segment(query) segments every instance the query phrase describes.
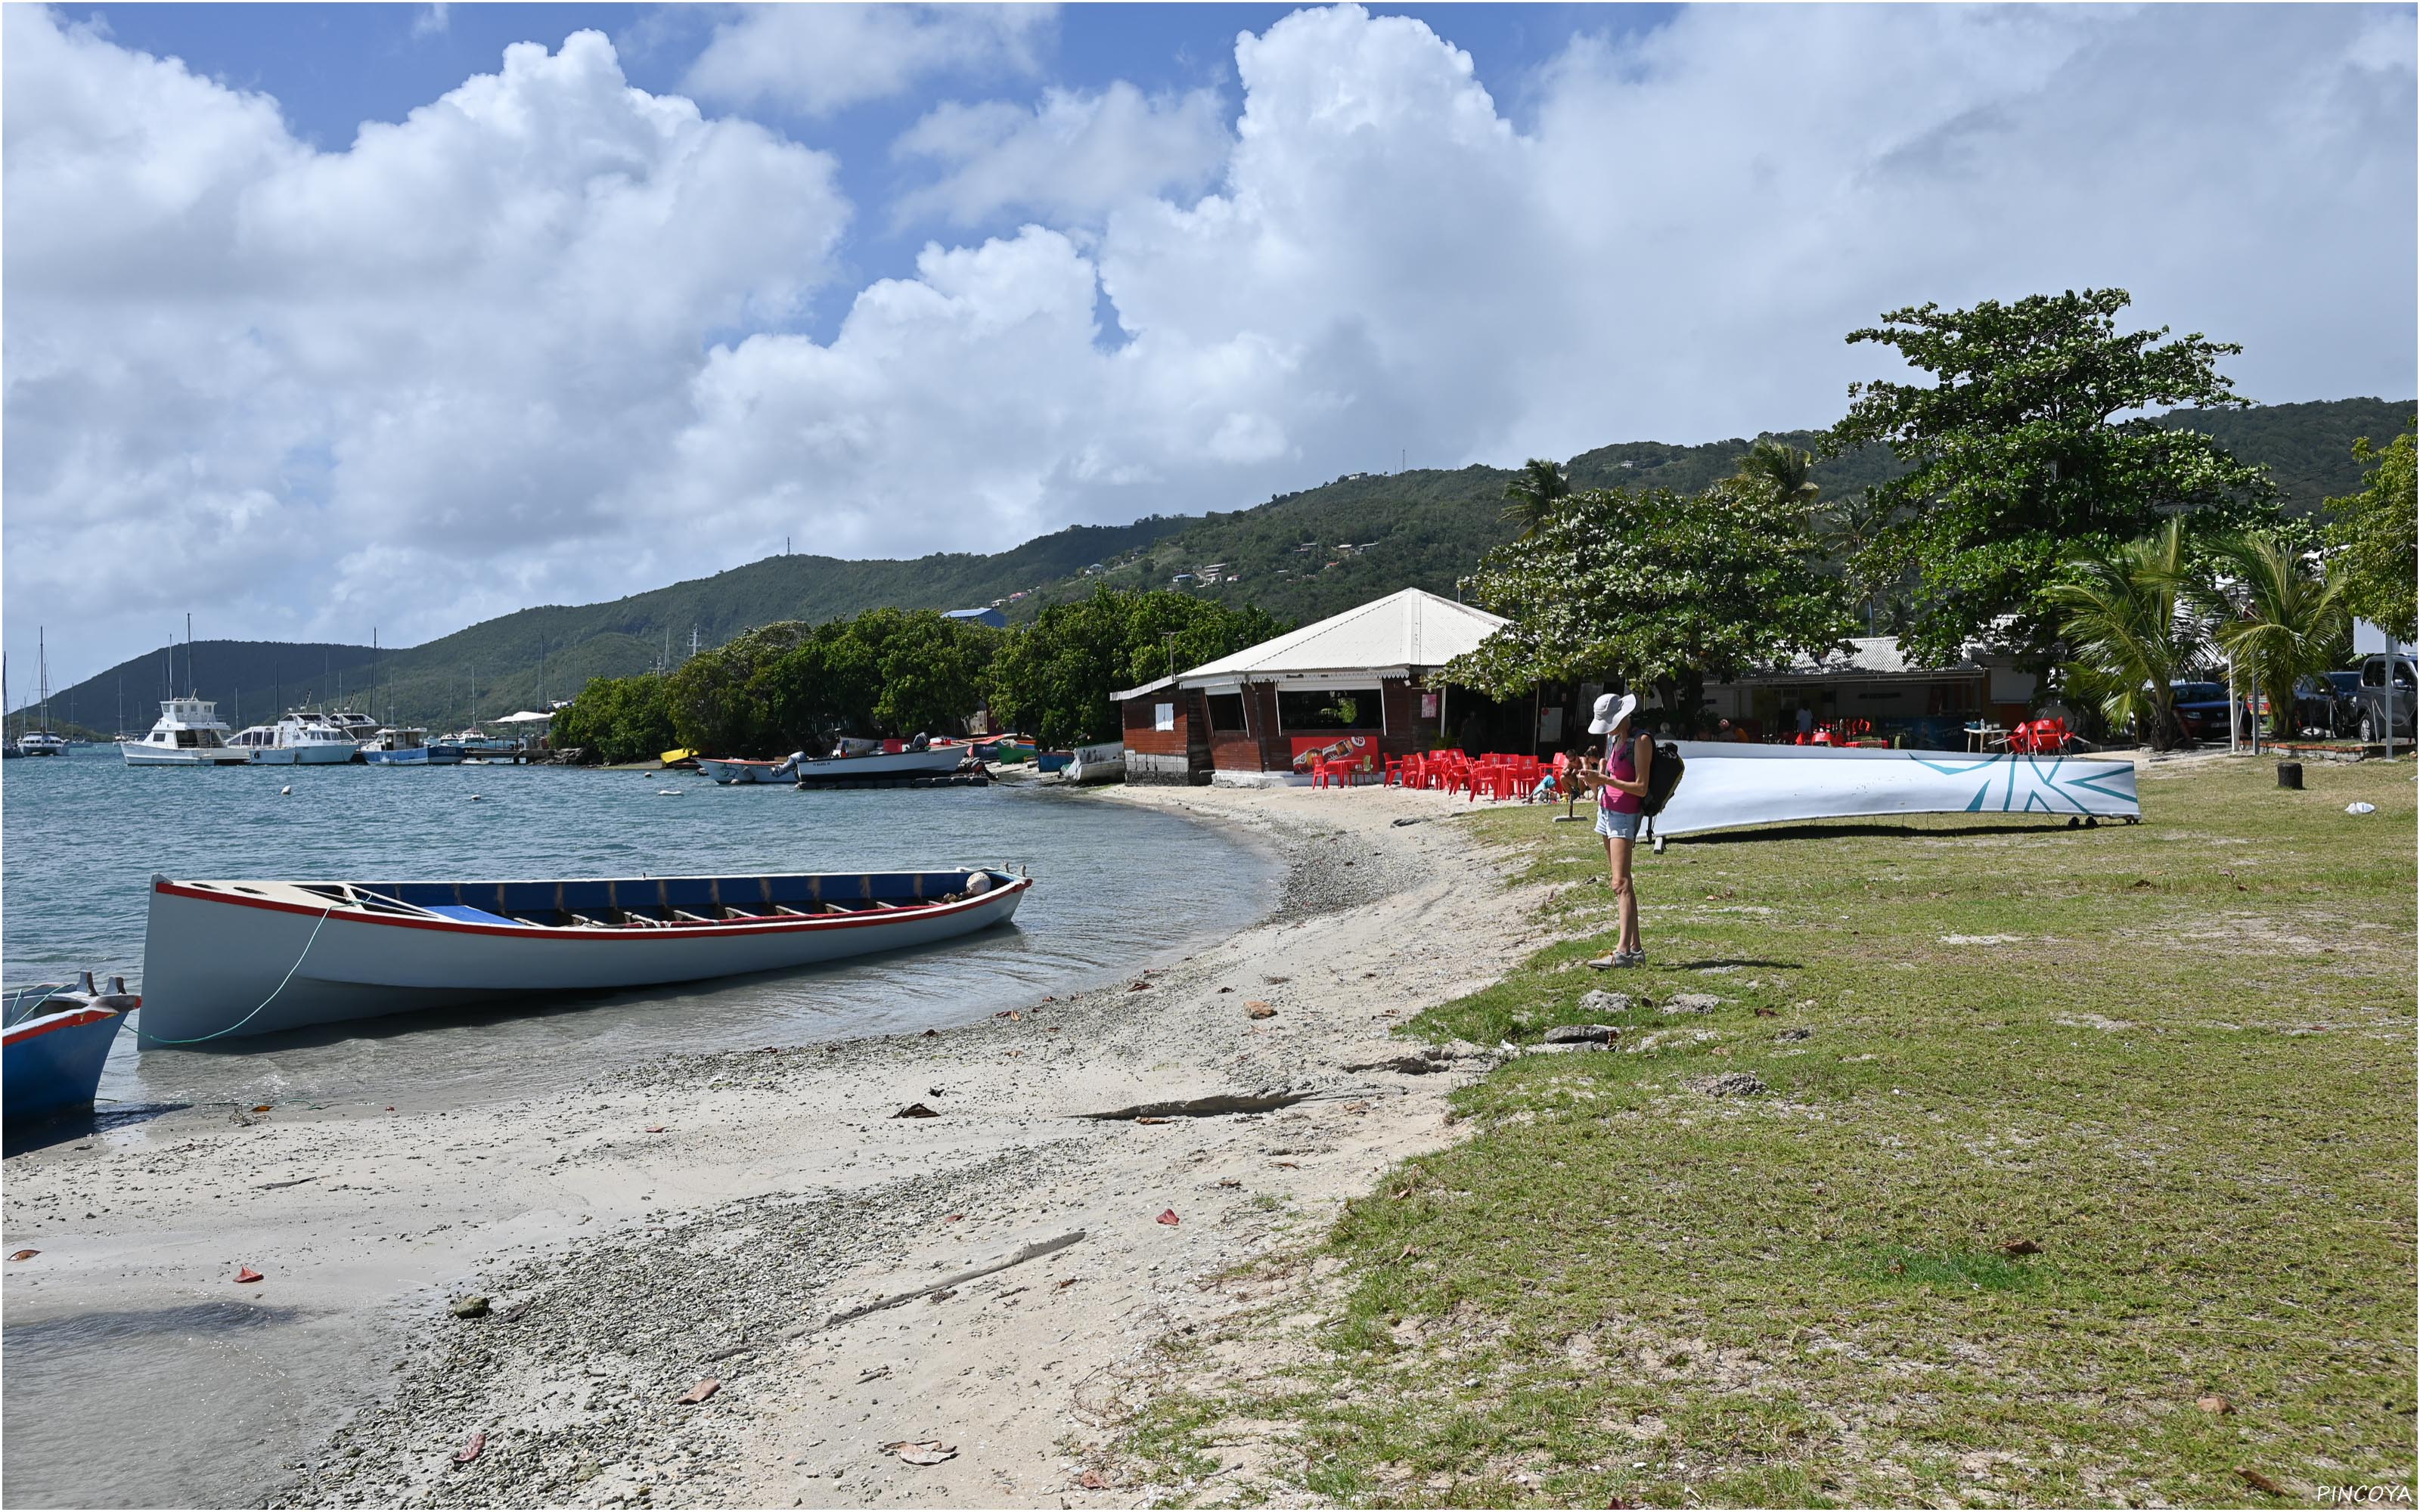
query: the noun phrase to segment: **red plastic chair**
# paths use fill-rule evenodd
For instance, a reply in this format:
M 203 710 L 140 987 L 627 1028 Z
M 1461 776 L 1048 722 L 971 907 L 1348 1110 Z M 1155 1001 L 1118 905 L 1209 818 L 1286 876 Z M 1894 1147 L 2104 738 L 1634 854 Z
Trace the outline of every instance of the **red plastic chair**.
M 1310 765 L 1312 778 L 1311 787 L 1317 789 L 1328 786 L 1331 779 L 1329 768 L 1330 764 L 1326 759 L 1314 756 L 1311 760 Z

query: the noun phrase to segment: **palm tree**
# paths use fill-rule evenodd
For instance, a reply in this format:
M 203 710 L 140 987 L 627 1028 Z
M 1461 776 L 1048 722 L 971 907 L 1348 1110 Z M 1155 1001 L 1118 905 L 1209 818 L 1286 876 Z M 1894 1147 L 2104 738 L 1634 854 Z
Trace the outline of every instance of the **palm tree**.
M 1549 459 L 1531 458 L 1506 487 L 1504 497 L 1510 501 L 1502 517 L 1520 527 L 1523 539 L 1533 536 L 1551 519 L 1559 501 L 1572 492 L 1563 468 Z
M 1735 477 L 1769 491 L 1778 501 L 1813 505 L 1822 489 L 1812 477 L 1813 459 L 1810 452 L 1772 440 L 1759 440 L 1739 459 Z
M 2062 611 L 2062 633 L 2072 654 L 2064 669 L 2068 691 L 2097 706 L 2113 727 L 2133 726 L 2154 749 L 2168 750 L 2182 741 L 2170 684 L 2187 675 L 2207 649 L 2210 626 L 2192 591 L 2189 544 L 2180 519 L 2172 518 L 2160 532 L 2100 555 L 2086 554 L 2070 560 L 2066 577 L 2051 588 L 2051 597 Z
M 2342 578 L 2273 536 L 2253 534 L 2227 538 L 2212 544 L 2217 571 L 2201 588 L 2202 595 L 2218 621 L 2216 640 L 2269 696 L 2272 735 L 2291 734 L 2296 684 L 2336 666 L 2350 632 Z

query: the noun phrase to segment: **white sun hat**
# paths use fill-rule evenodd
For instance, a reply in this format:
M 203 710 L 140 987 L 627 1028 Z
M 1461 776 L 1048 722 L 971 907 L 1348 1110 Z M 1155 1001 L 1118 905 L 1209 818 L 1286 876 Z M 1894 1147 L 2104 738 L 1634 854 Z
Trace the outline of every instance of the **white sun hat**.
M 1637 705 L 1636 695 L 1626 694 L 1605 694 L 1596 699 L 1589 732 L 1593 734 L 1608 733 L 1632 715 Z

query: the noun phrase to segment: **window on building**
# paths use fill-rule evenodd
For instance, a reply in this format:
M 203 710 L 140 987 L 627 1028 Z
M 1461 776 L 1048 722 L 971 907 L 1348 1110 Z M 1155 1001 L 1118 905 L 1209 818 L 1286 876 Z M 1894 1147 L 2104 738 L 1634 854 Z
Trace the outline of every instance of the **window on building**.
M 1304 691 L 1279 691 L 1279 716 L 1283 729 L 1292 733 L 1331 729 L 1345 730 L 1373 730 L 1381 728 L 1380 695 L 1376 688 Z
M 1213 732 L 1240 733 L 1247 729 L 1244 702 L 1240 692 L 1207 695 L 1207 705 L 1210 728 Z

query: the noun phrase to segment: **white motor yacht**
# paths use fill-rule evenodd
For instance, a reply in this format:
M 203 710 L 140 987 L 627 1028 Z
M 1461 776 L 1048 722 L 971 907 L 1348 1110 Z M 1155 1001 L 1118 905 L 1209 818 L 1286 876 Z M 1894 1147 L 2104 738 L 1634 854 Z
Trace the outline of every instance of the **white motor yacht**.
M 146 738 L 120 746 L 127 765 L 209 766 L 248 764 L 249 752 L 227 745 L 228 728 L 216 717 L 214 702 L 189 697 L 163 701 L 161 717 Z
M 334 764 L 352 762 L 357 754 L 358 740 L 324 716 L 310 712 L 292 712 L 274 724 L 254 725 L 231 737 L 229 746 L 244 750 L 254 764 Z

